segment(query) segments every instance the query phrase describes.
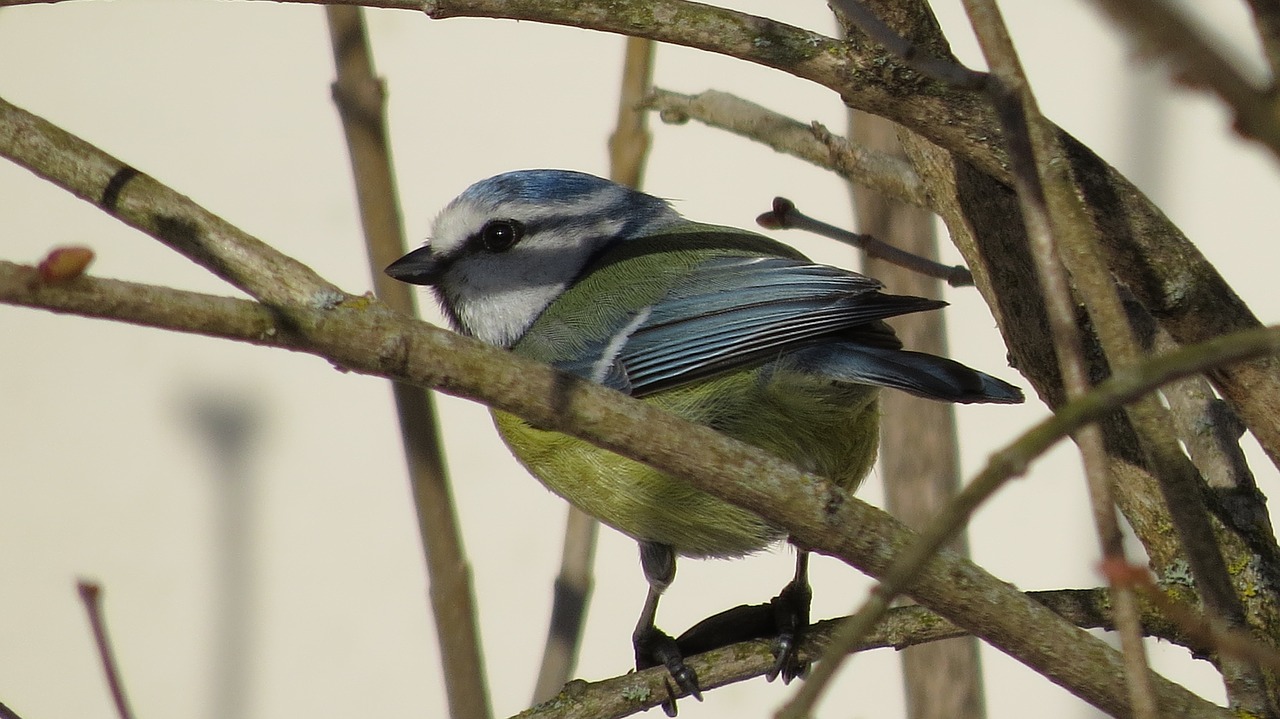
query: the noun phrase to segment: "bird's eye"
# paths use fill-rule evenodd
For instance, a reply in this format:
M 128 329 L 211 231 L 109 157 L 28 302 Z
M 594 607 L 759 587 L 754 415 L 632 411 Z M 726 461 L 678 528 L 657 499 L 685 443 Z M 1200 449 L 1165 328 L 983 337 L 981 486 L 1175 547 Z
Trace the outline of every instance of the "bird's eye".
M 484 225 L 480 232 L 480 239 L 485 250 L 496 253 L 504 252 L 512 247 L 522 238 L 525 229 L 523 224 L 514 220 L 504 219 L 502 220 L 491 220 Z

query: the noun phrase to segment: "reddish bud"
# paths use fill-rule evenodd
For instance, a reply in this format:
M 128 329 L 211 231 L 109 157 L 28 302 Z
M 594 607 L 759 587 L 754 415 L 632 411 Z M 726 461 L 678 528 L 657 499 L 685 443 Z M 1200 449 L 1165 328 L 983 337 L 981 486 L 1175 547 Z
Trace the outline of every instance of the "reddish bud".
M 86 247 L 60 247 L 53 250 L 40 262 L 37 268 L 40 280 L 45 283 L 58 283 L 72 280 L 82 275 L 94 257 L 94 252 Z

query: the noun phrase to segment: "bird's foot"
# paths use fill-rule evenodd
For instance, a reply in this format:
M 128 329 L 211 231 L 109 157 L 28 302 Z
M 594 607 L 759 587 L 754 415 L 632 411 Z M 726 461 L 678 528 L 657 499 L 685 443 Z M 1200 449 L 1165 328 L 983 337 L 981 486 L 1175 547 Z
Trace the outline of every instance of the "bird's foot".
M 769 604 L 773 612 L 775 627 L 773 651 L 776 659 L 775 663 L 766 675 L 767 680 L 772 681 L 780 675 L 785 685 L 798 677 L 802 678 L 808 675 L 810 663 L 799 656 L 799 645 L 808 626 L 812 592 L 807 582 L 792 581 Z
M 696 673 L 684 663 L 684 655 L 677 641 L 669 635 L 655 627 L 651 626 L 634 633 L 633 638 L 637 669 L 642 670 L 657 666 L 665 666 L 676 685 L 682 691 L 702 702 L 702 696 Z M 667 716 L 675 717 L 677 713 L 676 700 L 677 689 L 669 681 L 666 682 L 668 697 L 661 705 Z
M 780 676 L 785 683 L 808 674 L 809 662 L 800 659 L 799 648 L 809 621 L 809 609 L 811 593 L 807 584 L 792 582 L 776 597 L 768 603 L 752 605 L 739 605 L 703 620 L 682 634 L 675 642 L 683 656 L 691 656 L 744 641 L 771 639 L 775 662 L 765 675 L 769 682 Z

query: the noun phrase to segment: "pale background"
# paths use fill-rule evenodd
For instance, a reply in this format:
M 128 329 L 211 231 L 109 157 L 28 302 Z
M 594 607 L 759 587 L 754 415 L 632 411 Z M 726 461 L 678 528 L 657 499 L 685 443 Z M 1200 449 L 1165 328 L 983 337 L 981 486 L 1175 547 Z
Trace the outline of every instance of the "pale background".
M 0 305 L 0 699 L 30 719 L 114 716 L 73 582 L 87 576 L 104 584 L 107 616 L 133 704 L 140 717 L 432 717 L 446 714 L 422 561 L 386 382 L 342 373 L 312 357 Z M 358 293 L 370 287 L 341 130 L 328 93 L 333 66 L 321 8 L 267 3 L 120 0 L 0 9 L 0 96 L 69 129 Z M 506 21 L 433 21 L 408 11 L 368 13 L 377 67 L 390 86 L 390 128 L 408 235 L 420 242 L 438 208 L 476 179 L 517 167 L 567 167 L 605 174 L 623 41 L 616 36 Z M 1261 316 L 1273 323 L 1277 177 L 1264 153 L 1231 137 L 1226 117 L 1209 100 L 1135 78 L 1125 49 L 1085 3 L 1008 0 L 1003 4 L 1045 112 L 1147 187 Z M 495 713 L 503 717 L 527 706 L 543 637 L 565 506 L 520 470 L 496 441 L 482 407 L 444 397 L 445 438 L 476 588 Z M 850 204 L 840 183 L 820 171 L 696 124 L 670 128 L 657 123 L 646 187 L 701 221 L 748 226 L 778 193 L 835 222 L 848 221 Z M 1073 454 L 1061 448 L 977 515 L 971 538 L 976 561 L 1024 589 L 1094 586 L 1096 551 Z M 19 168 L 0 162 L 0 258 L 31 263 L 56 244 L 83 243 L 96 249 L 95 274 L 227 294 L 227 286 L 174 253 Z M 780 73 L 684 49 L 660 47 L 655 82 L 678 92 L 725 89 L 800 119 L 843 128 L 843 109 L 831 93 Z M 580 676 L 594 680 L 625 672 L 631 663 L 629 636 L 644 590 L 631 541 L 604 530 Z M 790 575 L 788 551 L 735 563 L 686 561 L 661 610 L 660 624 L 676 632 L 719 608 L 770 598 Z M 984 650 L 991 716 L 1076 717 L 1091 710 L 1002 655 Z M 821 709 L 822 717 L 898 716 L 903 712 L 893 651 L 857 656 Z M 985 308 L 972 291 L 949 292 L 952 355 L 1015 381 Z M 1046 410 L 1034 400 L 1021 408 L 961 408 L 965 474 Z M 684 717 L 768 716 L 790 690 L 757 680 L 681 703 Z M 848 612 L 869 584 L 854 570 L 824 559 L 815 570 L 816 618 Z M 247 413 L 256 422 L 238 469 L 216 461 L 202 408 Z M 833 24 L 821 2 L 737 3 L 738 7 L 830 34 Z M 1158 659 L 1161 670 L 1221 701 L 1211 670 L 1167 646 Z M 1219 32 L 1253 53 L 1242 2 L 1205 3 Z M 957 3 L 937 2 L 954 44 L 965 60 L 980 64 Z M 823 261 L 850 265 L 846 248 L 784 234 Z M 230 586 L 244 608 L 242 633 L 221 624 Z M 1274 468 L 1255 460 L 1265 492 L 1276 493 Z M 1135 120 L 1127 99 L 1139 94 L 1155 101 Z M 874 477 L 861 495 L 879 503 Z

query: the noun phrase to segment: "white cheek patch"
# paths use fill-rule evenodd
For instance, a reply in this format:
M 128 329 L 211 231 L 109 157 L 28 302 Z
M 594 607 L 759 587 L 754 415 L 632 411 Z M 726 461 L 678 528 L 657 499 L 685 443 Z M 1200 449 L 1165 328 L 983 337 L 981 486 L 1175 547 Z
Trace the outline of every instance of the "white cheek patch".
M 542 311 L 564 291 L 564 285 L 553 285 L 503 289 L 474 295 L 459 304 L 459 321 L 469 334 L 489 344 L 502 347 L 509 347 L 519 339 Z
M 463 331 L 489 344 L 508 348 L 518 340 L 543 310 L 564 292 L 576 271 L 576 263 L 565 262 L 547 263 L 535 262 L 529 248 L 520 248 L 509 253 L 494 255 L 478 255 L 462 259 L 455 265 L 446 280 L 448 292 Z

